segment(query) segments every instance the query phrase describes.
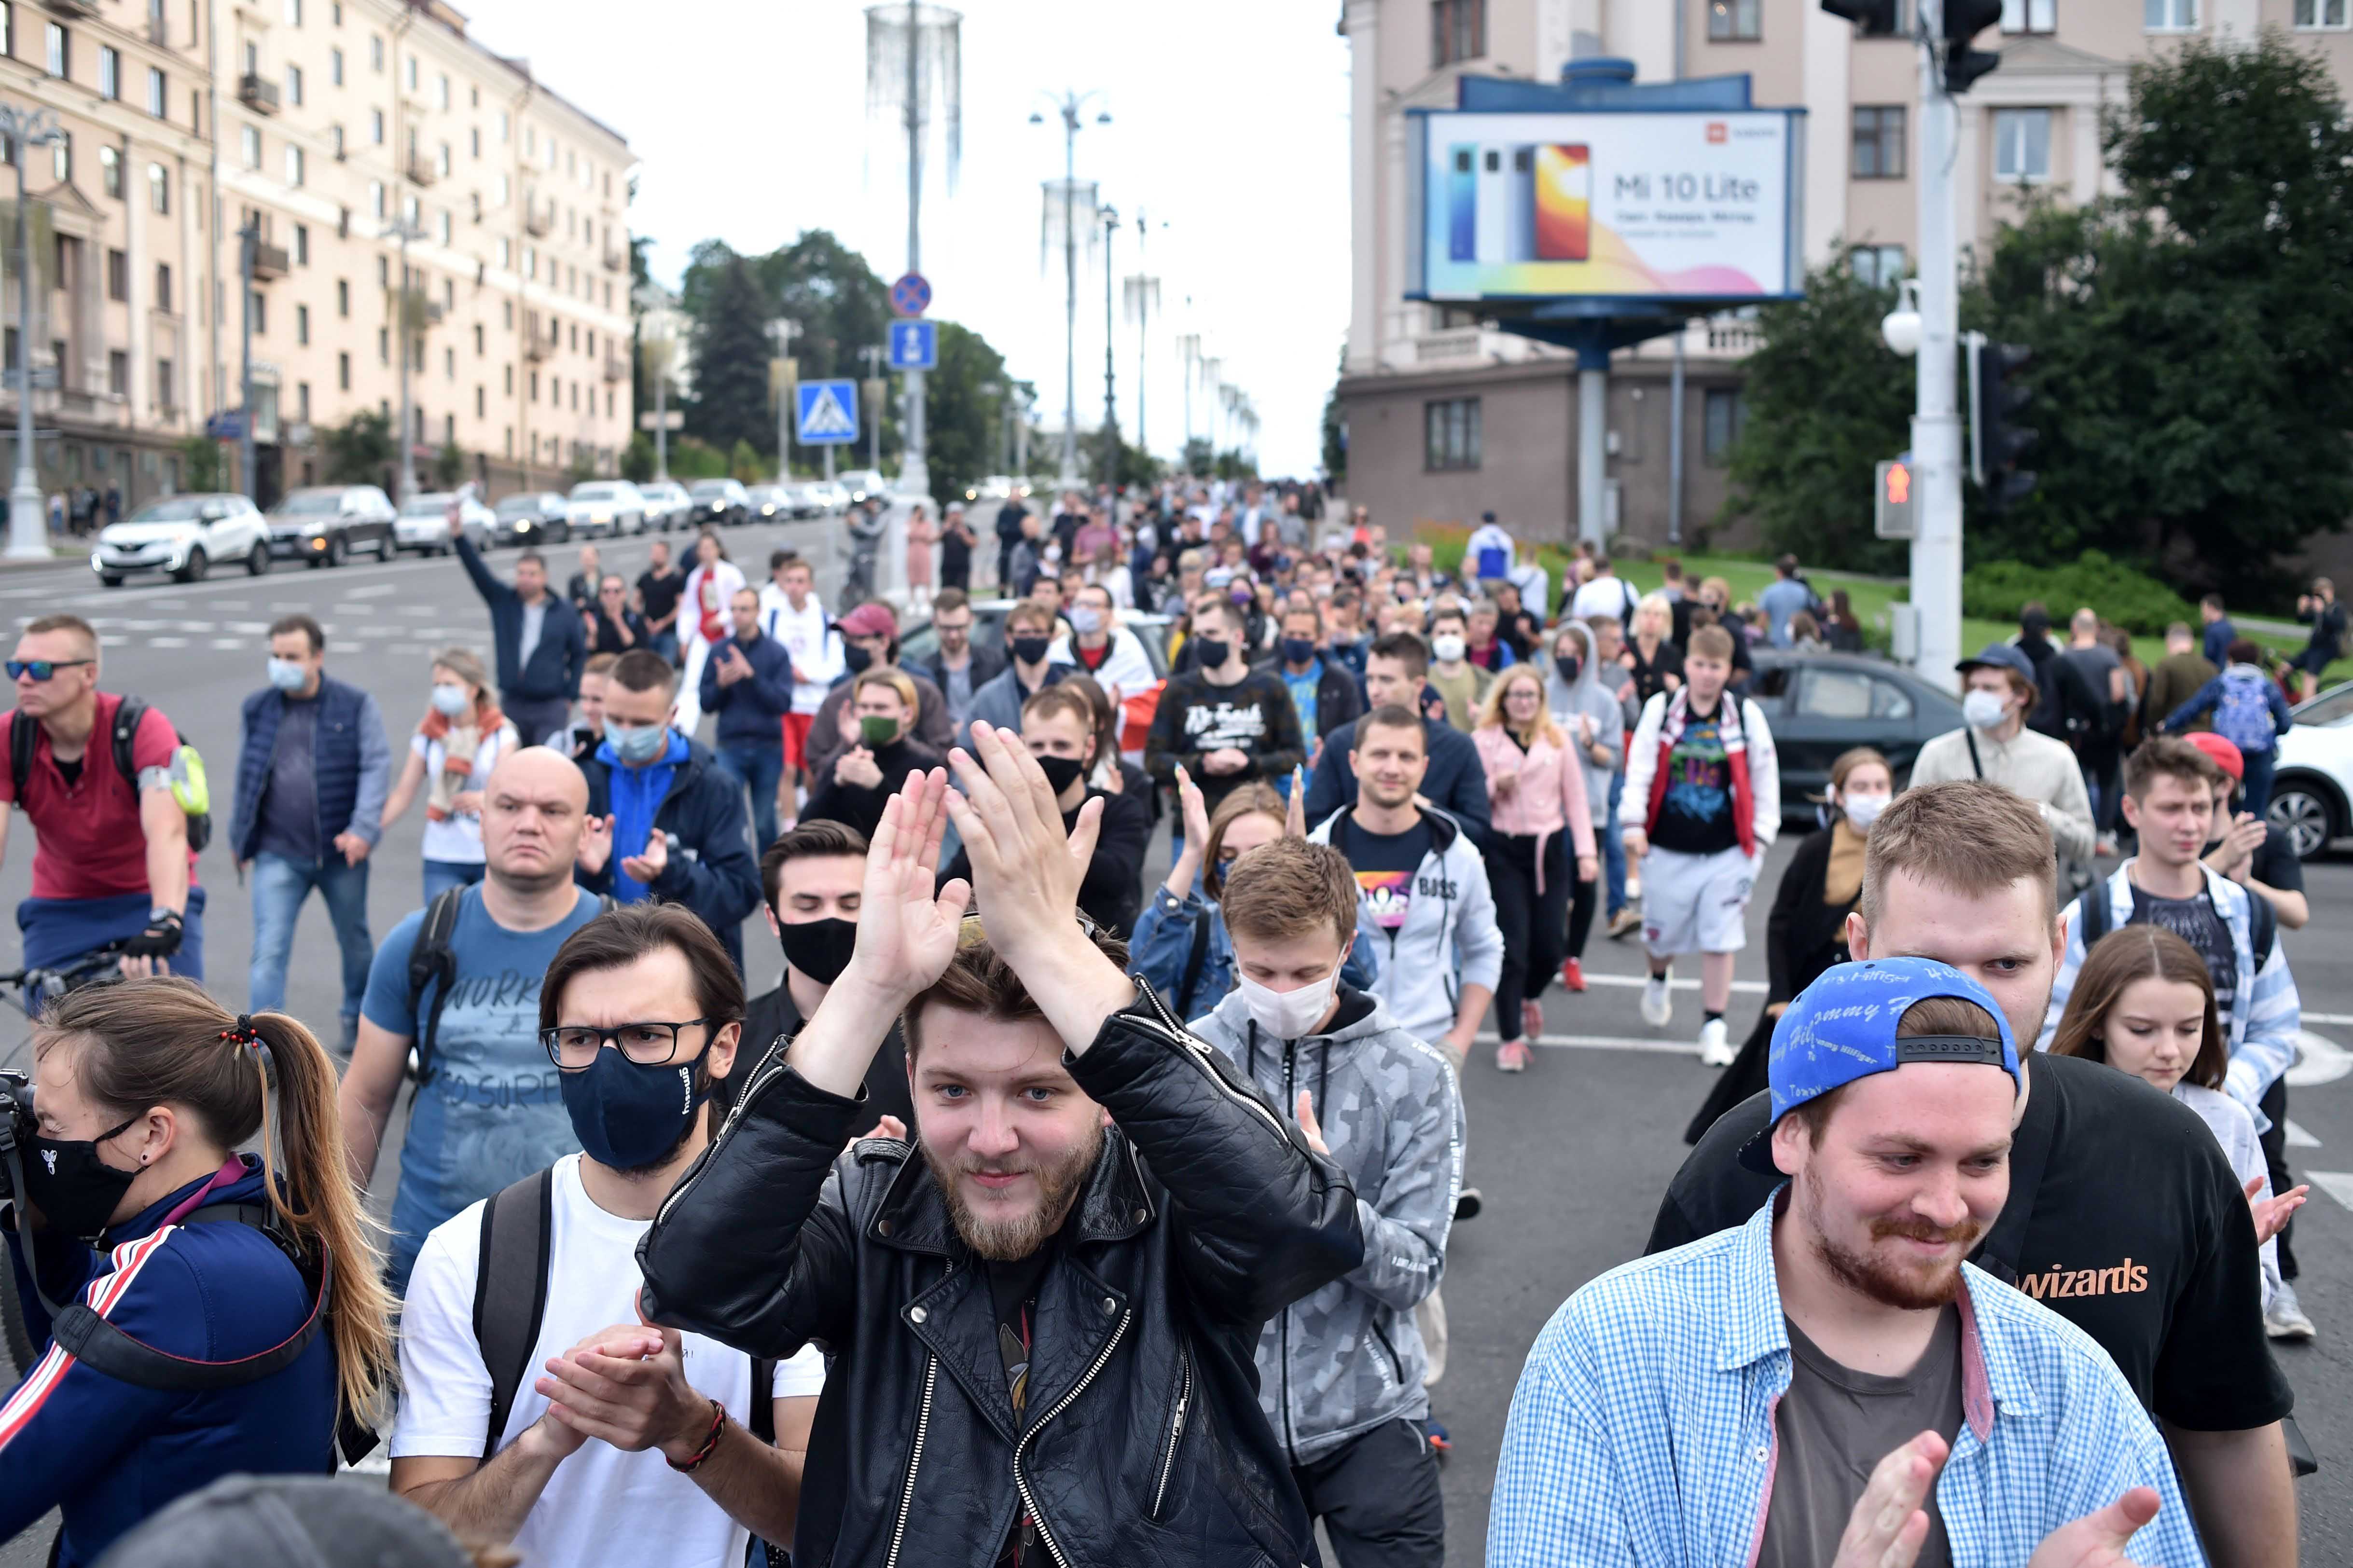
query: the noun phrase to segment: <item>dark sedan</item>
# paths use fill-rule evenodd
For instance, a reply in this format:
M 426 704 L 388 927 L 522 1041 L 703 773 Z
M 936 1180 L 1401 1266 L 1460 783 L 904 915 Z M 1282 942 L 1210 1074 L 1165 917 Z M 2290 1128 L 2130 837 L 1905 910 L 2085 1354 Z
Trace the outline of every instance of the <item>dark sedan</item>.
M 730 527 L 742 525 L 748 521 L 751 510 L 749 496 L 744 485 L 734 479 L 702 480 L 692 486 L 689 493 L 691 505 L 686 521 L 689 525 Z
M 1752 655 L 1757 668 L 1747 694 L 1762 709 L 1777 746 L 1784 817 L 1812 820 L 1812 797 L 1827 788 L 1831 764 L 1841 752 L 1857 746 L 1874 747 L 1889 758 L 1900 788 L 1926 741 L 1961 727 L 1963 720 L 1958 700 L 1905 668 L 1866 657 L 1758 649 Z

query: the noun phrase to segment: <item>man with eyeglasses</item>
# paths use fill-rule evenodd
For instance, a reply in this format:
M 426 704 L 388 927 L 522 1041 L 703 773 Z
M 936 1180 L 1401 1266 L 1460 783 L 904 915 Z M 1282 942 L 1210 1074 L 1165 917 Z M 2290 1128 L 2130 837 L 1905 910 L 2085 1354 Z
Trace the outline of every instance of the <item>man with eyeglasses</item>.
M 11 803 L 24 809 L 37 836 L 30 897 L 18 906 L 23 961 L 27 967 L 55 966 L 119 942 L 124 974 L 172 972 L 202 981 L 204 890 L 195 884 L 186 812 L 174 789 L 187 787 L 177 733 L 165 715 L 142 704 L 125 715 L 126 696 L 100 692 L 99 643 L 93 628 L 79 616 L 58 613 L 28 623 L 5 667 L 15 689 L 16 708 L 5 719 L 8 766 L 0 772 L 0 858 L 5 858 Z
M 596 918 L 569 936 L 549 966 L 538 1000 L 539 1037 L 582 1149 L 457 1215 L 426 1238 L 403 1308 L 401 1403 L 390 1446 L 392 1488 L 469 1539 L 515 1547 L 535 1563 L 660 1563 L 686 1568 L 731 1568 L 746 1561 L 747 1537 L 788 1542 L 797 1512 L 801 1467 L 826 1370 L 814 1345 L 784 1362 L 760 1360 L 700 1335 L 649 1327 L 638 1316 L 636 1245 L 677 1179 L 705 1148 L 723 1111 L 718 1091 L 736 1074 L 745 996 L 734 963 L 699 920 L 676 905 L 636 904 Z M 532 1289 L 498 1289 L 518 1276 Z
M 396 1293 L 404 1289 L 425 1237 L 460 1211 L 579 1147 L 560 1091 L 560 1077 L 535 1038 L 542 979 L 565 939 L 597 915 L 602 900 L 574 883 L 575 867 L 587 822 L 588 785 L 579 768 L 554 749 L 515 751 L 498 764 L 483 786 L 484 880 L 461 891 L 445 942 L 426 944 L 425 967 L 442 971 L 417 985 L 411 973 L 430 910 L 414 911 L 396 927 L 375 954 L 339 1104 L 355 1182 L 369 1182 L 395 1100 L 416 1046 L 421 1075 L 400 1155 L 400 1182 L 393 1204 L 387 1278 Z

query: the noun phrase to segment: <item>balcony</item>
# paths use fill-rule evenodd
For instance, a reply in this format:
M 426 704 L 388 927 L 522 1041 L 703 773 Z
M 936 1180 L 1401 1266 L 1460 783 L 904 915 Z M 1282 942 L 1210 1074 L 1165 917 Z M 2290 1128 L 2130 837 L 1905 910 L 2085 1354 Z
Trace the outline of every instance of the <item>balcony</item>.
M 144 24 L 144 33 L 148 42 L 157 47 L 168 48 L 172 46 L 169 22 L 164 16 L 151 11 Z
M 553 202 L 543 210 L 533 201 L 526 205 L 524 223 L 527 233 L 535 237 L 543 238 L 552 234 L 554 217 L 554 209 Z
M 288 250 L 260 242 L 254 247 L 251 275 L 256 281 L 268 281 L 281 279 L 288 275 L 290 264 Z
M 100 14 L 99 0 L 46 0 L 47 8 L 60 15 L 78 17 L 95 17 Z
M 629 266 L 629 258 L 627 250 L 606 249 L 602 257 L 602 262 L 606 270 L 618 274 L 626 272 Z
M 434 162 L 421 153 L 411 152 L 406 159 L 406 175 L 411 183 L 420 187 L 430 187 L 436 183 L 438 176 Z
M 410 334 L 419 333 L 441 323 L 446 313 L 443 302 L 431 300 L 420 289 L 395 290 L 391 308 Z
M 630 379 L 630 365 L 627 359 L 619 355 L 607 354 L 604 363 L 604 380 L 608 383 L 617 383 Z
M 524 350 L 526 361 L 534 363 L 543 363 L 552 357 L 554 351 L 553 343 L 534 336 L 526 342 Z
M 280 89 L 277 83 L 256 74 L 248 73 L 240 78 L 237 95 L 241 102 L 253 111 L 274 116 L 280 110 Z

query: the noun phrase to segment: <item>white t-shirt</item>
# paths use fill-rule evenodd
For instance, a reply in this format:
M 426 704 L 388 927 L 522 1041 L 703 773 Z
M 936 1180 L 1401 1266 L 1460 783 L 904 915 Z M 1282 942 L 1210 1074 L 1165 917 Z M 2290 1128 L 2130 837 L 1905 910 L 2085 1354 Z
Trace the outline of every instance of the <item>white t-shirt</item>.
M 658 1448 L 628 1454 L 593 1437 L 559 1465 L 512 1542 L 526 1563 L 584 1568 L 661 1563 L 666 1568 L 741 1568 L 750 1532 L 720 1510 L 689 1477 L 673 1472 Z M 392 1458 L 478 1456 L 488 1417 L 491 1383 L 471 1326 L 484 1204 L 478 1202 L 431 1232 L 421 1247 L 399 1324 L 402 1397 L 388 1450 Z M 597 1207 L 584 1192 L 576 1153 L 555 1163 L 550 1240 L 550 1285 L 541 1332 L 499 1443 L 502 1448 L 544 1414 L 549 1402 L 533 1390 L 542 1365 L 602 1328 L 636 1321 L 635 1298 L 641 1282 L 634 1251 L 650 1222 L 620 1218 Z M 752 1358 L 697 1334 L 687 1333 L 681 1342 L 687 1378 L 697 1390 L 721 1401 L 734 1421 L 748 1422 Z M 812 1345 L 777 1367 L 771 1397 L 818 1394 L 826 1378 L 822 1357 Z
M 1628 584 L 1612 574 L 1595 578 L 1577 589 L 1571 603 L 1571 616 L 1580 619 L 1601 616 L 1624 620 L 1637 597 Z
M 486 861 L 479 815 L 454 814 L 442 821 L 427 820 L 422 838 L 422 856 L 424 859 L 476 865 Z M 519 733 L 511 722 L 482 740 L 474 756 L 471 789 L 479 790 L 501 755 L 519 743 Z M 425 759 L 426 769 L 425 788 L 427 793 L 446 764 L 447 746 L 417 731 L 411 738 L 411 752 Z

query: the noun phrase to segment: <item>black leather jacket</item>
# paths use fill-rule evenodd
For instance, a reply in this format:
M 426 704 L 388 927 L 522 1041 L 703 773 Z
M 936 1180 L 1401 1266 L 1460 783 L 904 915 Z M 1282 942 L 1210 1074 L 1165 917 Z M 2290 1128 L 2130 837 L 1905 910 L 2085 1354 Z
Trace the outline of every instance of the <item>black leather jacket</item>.
M 1310 1523 L 1259 1401 L 1253 1356 L 1261 1324 L 1284 1306 L 1357 1267 L 1364 1248 L 1356 1197 L 1341 1169 L 1312 1151 L 1214 1048 L 1195 1038 L 1141 985 L 1137 1004 L 1108 1019 L 1088 1051 L 1063 1063 L 1115 1121 L 1039 1281 L 1025 1426 L 1015 1424 L 987 1275 L 959 1239 L 923 1159 L 896 1141 L 867 1140 L 840 1153 L 869 1110 L 810 1085 L 772 1051 L 714 1142 L 679 1184 L 638 1249 L 649 1316 L 767 1357 L 816 1341 L 835 1357 L 810 1441 L 793 1556 L 801 1568 L 990 1565 L 1026 1508 L 1059 1568 L 1282 1568 L 1316 1561 Z

